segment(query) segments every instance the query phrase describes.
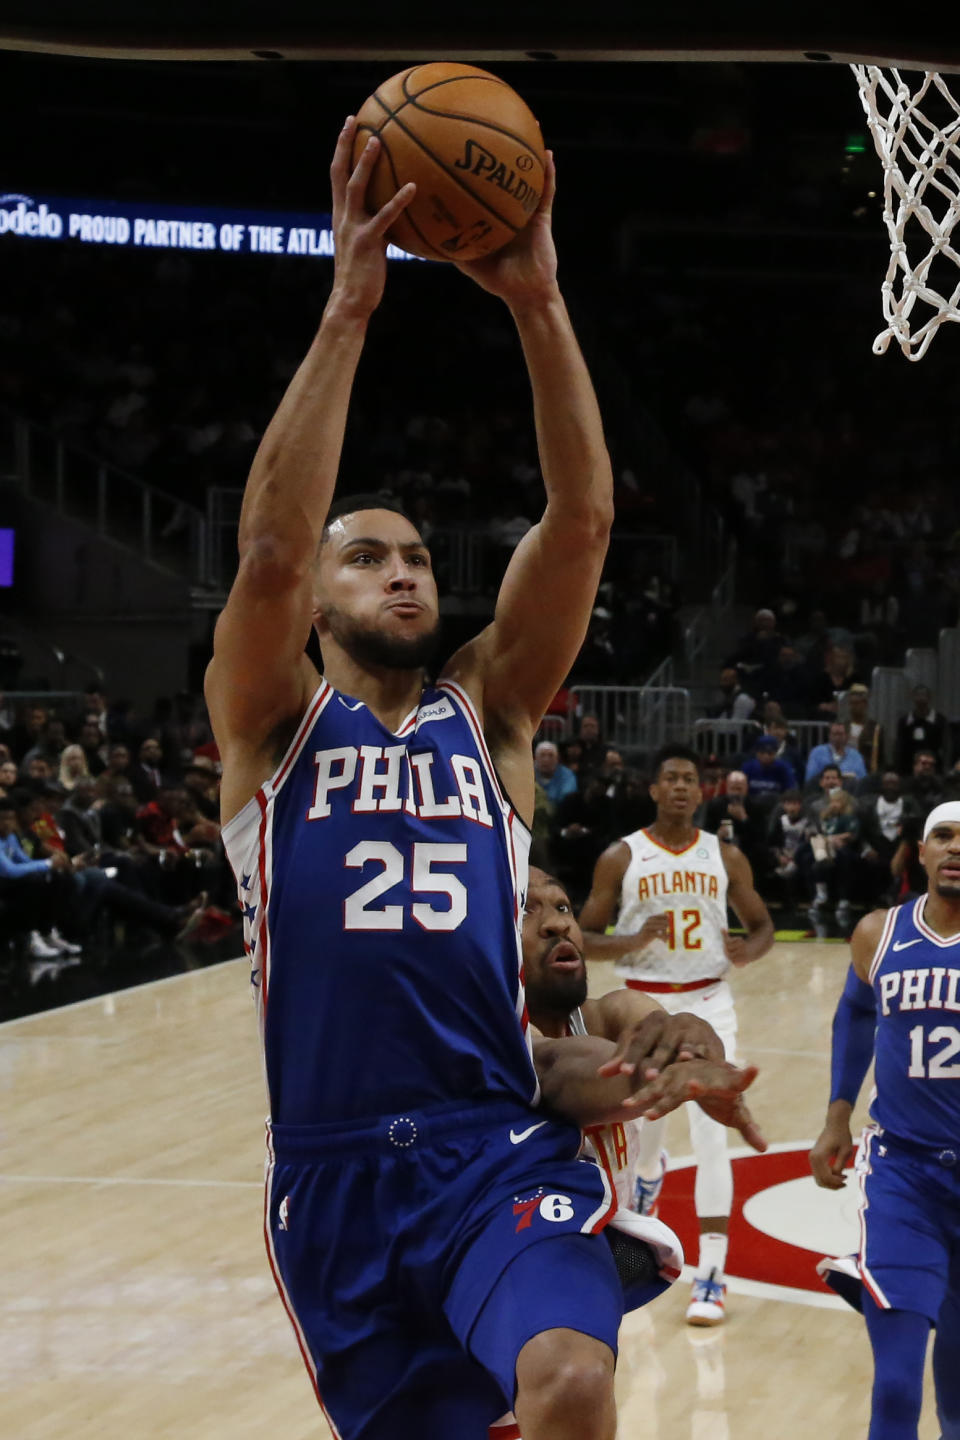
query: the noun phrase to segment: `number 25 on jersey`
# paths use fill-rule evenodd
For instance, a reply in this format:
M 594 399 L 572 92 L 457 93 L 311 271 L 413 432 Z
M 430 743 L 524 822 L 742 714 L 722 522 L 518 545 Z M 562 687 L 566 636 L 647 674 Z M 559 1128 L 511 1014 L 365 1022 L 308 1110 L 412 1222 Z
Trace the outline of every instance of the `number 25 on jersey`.
M 362 871 L 369 865 L 380 865 L 380 871 L 348 896 L 344 902 L 344 929 L 348 931 L 364 930 L 401 931 L 404 927 L 405 905 L 397 903 L 374 903 L 404 881 L 408 861 L 402 851 L 390 842 L 363 841 L 354 846 L 344 857 L 345 867 Z M 467 889 L 457 875 L 433 866 L 463 866 L 467 860 L 467 844 L 418 842 L 412 845 L 410 860 L 410 889 L 418 895 L 446 897 L 447 905 L 438 907 L 423 900 L 414 900 L 410 905 L 410 915 L 424 930 L 449 932 L 458 928 L 467 915 Z

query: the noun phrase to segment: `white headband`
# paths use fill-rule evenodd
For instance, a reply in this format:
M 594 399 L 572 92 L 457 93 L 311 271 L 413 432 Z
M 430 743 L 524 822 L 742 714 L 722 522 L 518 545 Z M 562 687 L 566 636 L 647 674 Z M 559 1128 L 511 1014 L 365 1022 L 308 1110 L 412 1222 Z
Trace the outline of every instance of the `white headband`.
M 940 804 L 932 810 L 926 820 L 923 832 L 923 841 L 926 841 L 931 830 L 941 823 L 947 822 L 960 824 L 960 802 L 953 801 Z

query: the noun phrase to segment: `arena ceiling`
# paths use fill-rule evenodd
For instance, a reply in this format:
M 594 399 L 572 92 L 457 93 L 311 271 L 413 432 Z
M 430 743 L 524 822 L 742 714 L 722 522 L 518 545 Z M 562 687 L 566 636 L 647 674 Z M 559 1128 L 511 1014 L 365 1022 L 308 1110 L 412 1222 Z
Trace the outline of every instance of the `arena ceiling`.
M 926 13 L 919 28 L 911 11 L 885 16 L 862 4 L 796 7 L 797 13 L 757 13 L 757 7 L 731 2 L 724 7 L 684 0 L 666 7 L 633 0 L 605 0 L 604 6 L 562 6 L 527 0 L 487 0 L 481 10 L 430 0 L 366 0 L 362 6 L 340 7 L 314 0 L 236 0 L 230 5 L 191 0 L 140 0 L 134 8 L 125 0 L 85 0 L 81 14 L 74 0 L 0 0 L 0 47 L 63 55 L 161 60 L 386 60 L 456 58 L 467 61 L 610 61 L 751 59 L 817 63 L 865 60 L 917 69 L 960 70 L 960 39 L 951 9 Z

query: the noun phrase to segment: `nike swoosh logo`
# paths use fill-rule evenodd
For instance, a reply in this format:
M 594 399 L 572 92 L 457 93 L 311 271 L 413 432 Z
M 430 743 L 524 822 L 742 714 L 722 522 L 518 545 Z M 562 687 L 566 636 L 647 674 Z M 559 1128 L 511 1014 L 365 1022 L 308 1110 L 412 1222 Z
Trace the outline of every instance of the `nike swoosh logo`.
M 362 708 L 364 702 L 357 701 L 353 704 L 348 704 L 347 702 L 342 696 L 338 695 L 337 697 L 340 704 L 349 711 L 354 712 Z
M 529 1136 L 548 1122 L 539 1122 L 518 1133 L 511 1128 L 509 1135 L 511 1143 L 515 1145 L 521 1143 L 526 1140 Z
M 920 942 L 920 937 L 903 942 L 898 941 L 893 944 L 892 948 L 894 952 L 898 952 L 916 944 Z

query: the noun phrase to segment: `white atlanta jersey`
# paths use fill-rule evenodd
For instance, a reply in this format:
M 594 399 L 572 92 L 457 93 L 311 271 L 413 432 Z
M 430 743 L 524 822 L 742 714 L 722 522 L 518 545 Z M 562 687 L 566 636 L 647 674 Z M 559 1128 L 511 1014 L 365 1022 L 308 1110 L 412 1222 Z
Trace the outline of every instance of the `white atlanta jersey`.
M 636 1174 L 640 1145 L 640 1129 L 644 1122 L 637 1120 L 585 1127 L 584 1153 L 596 1161 L 605 1172 L 617 1195 L 618 1204 L 621 1208 L 636 1209 Z M 571 1014 L 568 1024 L 568 1034 L 577 1036 L 589 1034 L 579 1007 Z
M 620 909 L 613 933 L 620 935 L 638 933 L 647 919 L 664 913 L 670 921 L 666 939 L 652 941 L 640 951 L 626 955 L 616 964 L 616 973 L 628 980 L 647 981 L 681 986 L 697 981 L 723 977 L 729 967 L 724 946 L 724 935 L 727 930 L 727 877 L 718 837 L 698 829 L 689 845 L 676 852 L 654 839 L 647 830 L 639 830 L 623 838 L 631 856 L 622 882 Z

